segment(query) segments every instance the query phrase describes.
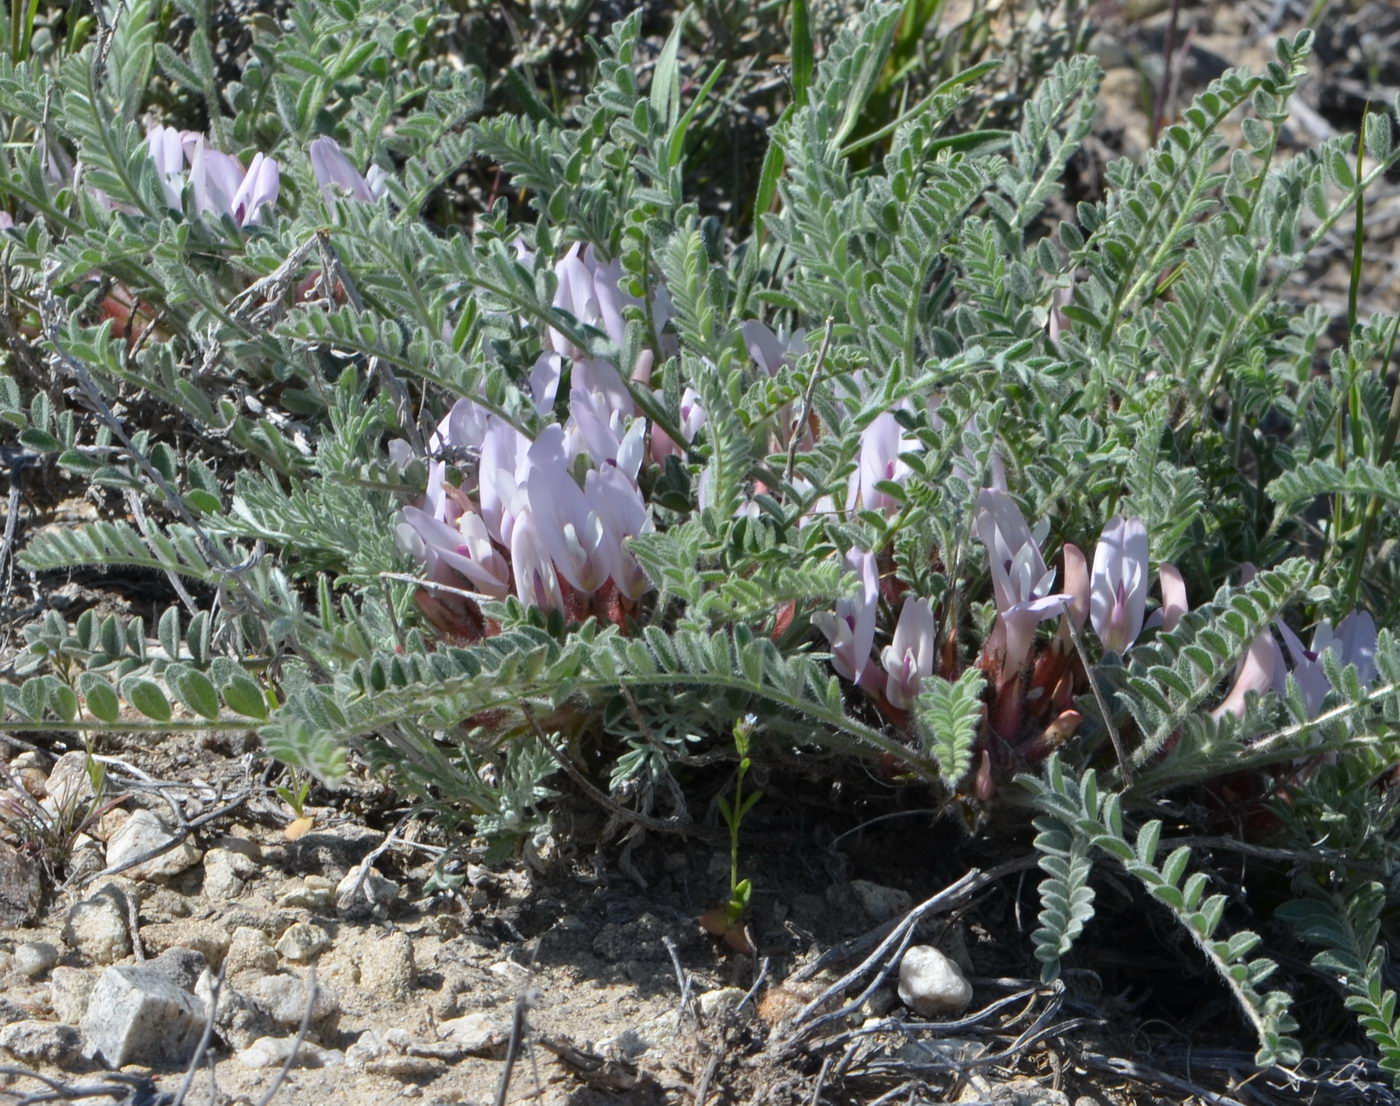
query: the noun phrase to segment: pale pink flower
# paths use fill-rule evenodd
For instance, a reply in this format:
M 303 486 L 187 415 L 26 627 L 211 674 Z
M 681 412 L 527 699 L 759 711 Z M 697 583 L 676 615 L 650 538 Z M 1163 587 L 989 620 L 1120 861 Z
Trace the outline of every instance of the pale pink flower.
M 1228 713 L 1242 719 L 1246 711 L 1246 698 L 1249 693 L 1259 694 L 1282 690 L 1286 674 L 1286 665 L 1281 649 L 1269 630 L 1265 629 L 1252 640 L 1237 669 L 1235 680 L 1224 700 L 1211 711 L 1211 717 L 1218 720 Z
M 932 675 L 935 658 L 935 620 L 929 601 L 925 598 L 905 595 L 891 645 L 883 650 L 881 660 L 887 674 L 886 697 L 895 708 L 906 710 L 910 708 L 919 692 L 921 679 Z
M 1052 593 L 1056 572 L 1047 568 L 1039 548 L 1013 499 L 1004 491 L 985 487 L 978 495 L 974 526 L 988 552 L 994 593 L 1004 636 L 1003 674 L 1007 676 L 1019 671 L 1029 653 L 1038 623 L 1062 613 L 1074 597 L 1066 593 Z
M 1141 633 L 1145 615 L 1148 569 L 1148 541 L 1146 528 L 1141 519 L 1119 515 L 1106 525 L 1095 551 L 1091 581 L 1090 616 L 1092 624 L 1106 651 L 1123 655 Z
M 368 178 L 358 172 L 334 138 L 323 136 L 310 142 L 309 153 L 313 171 L 326 204 L 332 204 L 338 196 L 365 203 L 375 202 L 383 193 L 384 172 L 376 166 L 370 169 Z
M 563 598 L 556 571 L 542 542 L 531 509 L 527 505 L 515 516 L 510 537 L 510 556 L 517 597 L 524 603 L 546 609 L 563 610 Z
M 909 466 L 900 459 L 900 454 L 912 450 L 918 443 L 904 437 L 895 415 L 887 411 L 878 415 L 861 433 L 857 470 L 850 479 L 847 500 L 847 511 L 855 510 L 858 505 L 867 509 L 891 514 L 899 505 L 891 496 L 875 487 L 880 482 L 902 482 L 909 473 Z
M 838 674 L 850 681 L 859 683 L 867 668 L 873 646 L 879 594 L 879 582 L 875 554 L 852 548 L 845 556 L 847 566 L 855 572 L 860 581 L 860 591 L 855 598 L 837 600 L 835 612 L 819 612 L 813 615 L 813 623 L 823 632 L 831 646 L 833 666 Z
M 479 515 L 464 511 L 457 519 L 454 527 L 420 509 L 410 506 L 400 512 L 401 521 L 396 525 L 396 535 L 400 549 L 423 560 L 429 576 L 446 584 L 438 570 L 439 566 L 445 566 L 463 575 L 481 592 L 494 598 L 503 598 L 509 591 L 510 568 L 493 544 Z

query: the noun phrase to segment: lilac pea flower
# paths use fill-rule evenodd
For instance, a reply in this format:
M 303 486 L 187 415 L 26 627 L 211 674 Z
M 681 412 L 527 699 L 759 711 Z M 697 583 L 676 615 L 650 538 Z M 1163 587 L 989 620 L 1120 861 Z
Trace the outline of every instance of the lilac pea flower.
M 1082 550 L 1069 542 L 1063 546 L 1064 582 L 1065 592 L 1071 596 L 1066 613 L 1075 630 L 1082 630 L 1089 617 L 1091 605 L 1091 589 L 1088 562 Z
M 447 464 L 439 455 L 445 452 L 473 450 L 478 449 L 493 418 L 471 399 L 462 398 L 456 402 L 429 437 L 427 445 L 429 455 L 426 500 L 429 512 L 438 518 L 448 518 L 445 480 Z
M 686 441 L 690 442 L 707 421 L 707 414 L 700 402 L 699 395 L 692 387 L 686 386 L 683 391 L 680 406 L 680 429 Z
M 609 532 L 596 512 L 591 510 L 583 491 L 568 472 L 564 456 L 562 428 L 556 425 L 545 428 L 530 448 L 526 492 L 541 543 L 557 569 L 579 593 L 587 595 L 596 591 L 616 572 L 621 550 L 619 537 Z
M 1320 660 L 1320 652 L 1306 649 L 1296 634 L 1279 619 L 1277 625 L 1292 663 L 1291 673 L 1303 698 L 1308 717 L 1313 718 L 1317 716 L 1331 687 Z M 1318 640 L 1315 634 L 1314 643 Z
M 1168 563 L 1164 563 L 1159 566 L 1158 584 L 1161 594 L 1161 605 L 1146 621 L 1144 628 L 1157 627 L 1168 632 L 1175 628 L 1181 618 L 1190 608 L 1184 579 L 1178 568 Z
M 529 389 L 537 411 L 546 416 L 554 407 L 562 377 L 564 362 L 563 356 L 558 353 L 546 351 L 539 356 L 531 370 L 528 380 Z
M 528 506 L 521 509 L 514 519 L 510 541 L 510 556 L 517 596 L 523 603 L 546 609 L 562 610 L 564 605 L 556 571 L 544 547 L 532 512 Z
M 624 546 L 625 539 L 650 531 L 652 526 L 645 503 L 638 488 L 619 467 L 611 465 L 586 473 L 584 491 L 585 498 L 601 521 L 611 540 L 618 543 L 612 578 L 619 592 L 631 599 L 636 599 L 650 590 L 652 585 L 633 555 Z
M 1148 571 L 1148 541 L 1146 528 L 1141 519 L 1119 515 L 1106 525 L 1095 551 L 1091 581 L 1090 616 L 1092 624 L 1106 651 L 1122 655 L 1135 642 L 1143 627 L 1145 612 Z
M 1235 679 L 1225 699 L 1210 712 L 1212 718 L 1218 720 L 1227 713 L 1243 719 L 1246 709 L 1246 697 L 1251 692 L 1261 694 L 1282 689 L 1286 675 L 1286 665 L 1281 649 L 1270 631 L 1266 629 L 1253 639 L 1239 665 Z
M 845 556 L 847 566 L 856 573 L 861 583 L 860 593 L 854 598 L 837 600 L 835 613 L 819 612 L 813 615 L 813 623 L 823 632 L 831 646 L 833 667 L 839 675 L 853 682 L 860 682 L 866 670 L 873 645 L 879 593 L 879 583 L 875 554 L 852 548 Z
M 1340 648 L 1339 658 L 1344 665 L 1354 665 L 1357 669 L 1358 679 L 1362 687 L 1369 687 L 1378 674 L 1375 658 L 1378 636 L 1377 628 L 1373 618 L 1367 611 L 1354 610 L 1342 619 L 1334 634 L 1327 622 L 1321 623 L 1314 637 L 1313 649 L 1319 653 L 1328 648 Z
M 892 706 L 904 710 L 910 709 L 919 691 L 921 679 L 932 674 L 935 657 L 935 622 L 930 603 L 926 598 L 905 595 L 891 644 L 882 653 L 881 660 L 887 674 L 886 696 Z
M 322 195 L 328 205 L 332 205 L 338 196 L 366 203 L 372 202 L 378 197 L 370 182 L 357 171 L 334 138 L 322 136 L 312 141 L 308 149 L 313 171 Z M 379 175 L 382 190 L 382 170 Z M 375 174 L 375 169 L 371 169 L 371 174 Z
M 584 358 L 574 362 L 571 377 L 571 396 L 577 391 L 592 392 L 608 412 L 629 418 L 637 410 L 627 385 L 611 361 Z
M 1006 492 L 986 487 L 978 495 L 974 527 L 988 552 L 995 598 L 1003 630 L 1005 650 L 1001 668 L 1005 677 L 1019 671 L 1029 653 L 1038 623 L 1064 612 L 1074 598 L 1069 593 L 1052 593 L 1056 572 L 1047 568 L 1034 537 L 1014 501 Z
M 201 134 L 196 139 L 191 153 L 189 173 L 195 212 L 219 218 L 224 215 L 233 216 L 233 199 L 243 182 L 245 175 L 242 167 L 235 158 L 211 148 Z
M 461 574 L 483 593 L 494 598 L 504 598 L 508 592 L 509 568 L 493 544 L 480 517 L 472 512 L 464 512 L 458 519 L 455 527 L 415 507 L 405 507 L 395 532 L 400 548 L 423 559 L 433 577 L 438 579 L 437 568 L 441 564 Z M 423 542 L 421 548 L 412 540 L 415 536 Z
M 280 186 L 280 170 L 277 162 L 259 152 L 254 157 L 250 166 L 231 202 L 231 213 L 235 221 L 240 227 L 259 222 L 264 207 L 269 207 L 276 202 Z
M 1332 685 L 1324 670 L 1322 655 L 1329 650 L 1334 651 L 1341 665 L 1355 665 L 1359 684 L 1364 688 L 1369 686 L 1377 674 L 1374 657 L 1378 633 L 1373 619 L 1368 612 L 1355 610 L 1345 616 L 1334 632 L 1328 620 L 1321 621 L 1314 632 L 1311 648 L 1305 648 L 1296 634 L 1280 620 L 1277 625 L 1292 662 L 1292 673 L 1300 688 L 1310 717 L 1316 717 Z
M 908 476 L 909 466 L 899 459 L 901 453 L 911 449 L 916 443 L 902 436 L 900 427 L 893 413 L 883 411 L 861 433 L 858 467 L 849 484 L 847 510 L 854 510 L 858 504 L 868 510 L 880 511 L 888 514 L 896 510 L 898 505 L 892 497 L 876 488 L 877 483 L 884 481 L 902 482 Z
M 176 211 L 181 210 L 185 162 L 185 156 L 181 132 L 172 127 L 160 126 L 150 129 L 147 138 L 147 146 L 168 207 Z
M 511 532 L 516 517 L 525 504 L 524 475 L 528 465 L 529 440 L 515 428 L 499 420 L 493 420 L 482 437 L 478 471 L 477 495 L 481 514 L 492 537 L 504 546 L 511 546 Z

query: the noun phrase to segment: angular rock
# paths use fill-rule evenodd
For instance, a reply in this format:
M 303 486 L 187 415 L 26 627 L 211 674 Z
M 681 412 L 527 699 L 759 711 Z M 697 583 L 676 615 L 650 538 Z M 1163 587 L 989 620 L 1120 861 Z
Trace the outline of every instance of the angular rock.
M 248 1068 L 279 1068 L 286 1063 L 287 1057 L 295 1052 L 293 1067 L 315 1069 L 333 1066 L 344 1062 L 345 1057 L 336 1050 L 327 1049 L 308 1041 L 303 1041 L 298 1045 L 295 1037 L 280 1038 L 262 1037 L 240 1051 L 234 1058 Z
M 38 979 L 48 972 L 57 962 L 59 953 L 57 948 L 49 942 L 26 942 L 16 946 L 13 956 L 13 969 L 27 978 Z
M 364 1069 L 367 1073 L 387 1076 L 409 1082 L 431 1082 L 445 1073 L 448 1065 L 441 1059 L 411 1055 L 389 1055 L 365 1064 Z
M 128 899 L 124 891 L 113 884 L 107 884 L 90 897 L 77 903 L 70 909 L 62 934 L 64 942 L 77 951 L 86 959 L 100 965 L 110 964 L 128 955 L 132 949 L 128 920 L 129 914 Z
M 280 974 L 261 978 L 252 989 L 251 996 L 271 1017 L 278 1026 L 294 1029 L 300 1025 L 307 1005 L 307 989 L 305 981 L 294 975 Z M 332 1028 L 340 1012 L 339 999 L 329 987 L 318 984 L 312 1010 L 311 1024 L 320 1033 Z
M 230 977 L 242 973 L 255 973 L 259 975 L 266 975 L 276 971 L 278 963 L 276 951 L 263 930 L 248 926 L 240 926 L 234 929 L 224 960 L 226 974 Z
M 192 993 L 196 983 L 208 966 L 205 958 L 199 951 L 189 948 L 175 947 L 167 949 L 154 958 L 146 962 L 145 967 L 151 971 L 157 973 L 180 989 Z
M 116 868 L 169 843 L 176 837 L 176 833 L 151 811 L 139 808 L 132 813 L 108 842 L 106 856 L 107 868 Z M 199 863 L 203 854 L 186 840 L 181 840 L 166 851 L 123 871 L 131 879 L 156 879 L 172 877 Z
M 330 910 L 334 900 L 335 883 L 323 877 L 313 875 L 309 875 L 279 895 L 276 900 L 276 906 L 285 909 L 302 909 L 318 913 Z
M 55 814 L 75 810 L 80 803 L 87 803 L 95 797 L 91 775 L 88 769 L 89 757 L 86 751 L 76 750 L 62 754 L 54 764 L 48 775 L 45 786 L 46 796 L 46 809 Z
M 57 965 L 52 972 L 50 982 L 50 1001 L 55 1017 L 61 1022 L 75 1025 L 81 1022 L 97 980 L 97 974 L 89 970 Z
M 464 1053 L 475 1055 L 490 1055 L 505 1045 L 508 1038 L 508 1030 L 499 1020 L 485 1013 L 477 1012 L 440 1023 L 437 1028 L 439 1037 L 460 1047 Z
M 0 929 L 27 926 L 39 916 L 44 904 L 44 887 L 40 866 L 31 858 L 20 853 L 7 843 L 0 841 Z
M 95 986 L 81 1025 L 86 1041 L 85 1054 L 115 1068 L 134 1062 L 155 1065 L 184 1065 L 190 1060 L 202 1035 L 206 1017 L 202 1001 L 173 984 L 163 974 L 144 965 L 119 965 L 106 969 Z
M 361 944 L 359 957 L 360 987 L 365 991 L 396 1001 L 408 995 L 413 987 L 416 976 L 413 943 L 409 935 L 400 931 L 371 939 Z
M 929 1017 L 963 1012 L 971 1002 L 973 991 L 957 963 L 932 946 L 914 945 L 907 950 L 901 962 L 898 991 L 900 1000 L 920 1016 Z
M 82 1055 L 82 1040 L 79 1031 L 74 1026 L 31 1020 L 13 1022 L 0 1028 L 0 1050 L 7 1051 L 18 1060 L 27 1064 L 47 1064 L 64 1068 L 71 1067 Z
M 215 1028 L 223 1039 L 235 1049 L 246 1049 L 261 1038 L 273 1035 L 275 1027 L 266 1011 L 226 981 L 219 990 L 215 1004 L 214 975 L 207 969 L 197 981 L 194 992 L 207 1009 L 215 1009 Z
M 366 1065 L 389 1054 L 390 1050 L 378 1033 L 373 1030 L 367 1030 L 345 1051 L 345 1060 L 347 1067 L 353 1070 L 363 1070 Z
M 332 944 L 331 935 L 321 926 L 308 922 L 297 922 L 287 928 L 277 942 L 276 951 L 285 959 L 298 963 L 304 963 L 313 960 Z
M 181 948 L 197 951 L 214 968 L 222 964 L 230 946 L 230 935 L 227 928 L 219 922 L 185 919 L 180 921 L 142 925 L 141 933 L 143 945 L 148 953 L 162 953 L 167 950 Z
M 875 922 L 883 922 L 905 915 L 913 906 L 912 896 L 906 891 L 864 880 L 851 880 L 849 885 L 866 914 Z
M 0 997 L 0 1026 L 14 1022 L 27 1020 L 31 1017 L 29 1011 L 7 998 Z
M 232 900 L 242 895 L 247 882 L 257 874 L 258 864 L 244 852 L 225 848 L 211 848 L 204 858 L 203 892 L 206 898 L 216 901 Z

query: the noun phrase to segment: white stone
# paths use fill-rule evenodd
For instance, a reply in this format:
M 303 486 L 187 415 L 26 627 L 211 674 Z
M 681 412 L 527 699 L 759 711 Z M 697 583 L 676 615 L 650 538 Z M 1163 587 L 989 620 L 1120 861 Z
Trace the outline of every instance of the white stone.
M 56 964 L 58 957 L 58 949 L 49 942 L 24 942 L 16 946 L 13 956 L 13 969 L 27 978 L 34 979 L 40 978 Z
M 235 1058 L 244 1066 L 255 1069 L 281 1067 L 295 1049 L 295 1059 L 292 1066 L 296 1068 L 323 1068 L 337 1065 L 344 1062 L 345 1057 L 337 1051 L 324 1048 L 309 1041 L 303 1041 L 298 1045 L 295 1037 L 280 1038 L 262 1037 L 240 1051 Z
M 299 1026 L 307 1005 L 307 993 L 305 981 L 293 975 L 281 974 L 264 977 L 256 982 L 250 995 L 267 1011 L 277 1025 L 293 1029 Z M 332 1024 L 340 1012 L 338 998 L 332 990 L 324 985 L 318 984 L 312 1011 L 312 1025 L 319 1028 Z
M 253 927 L 241 926 L 234 929 L 224 960 L 225 971 L 229 977 L 242 973 L 254 973 L 266 975 L 276 971 L 278 962 L 276 952 L 265 933 Z
M 390 1052 L 387 1046 L 375 1030 L 367 1030 L 345 1051 L 345 1062 L 347 1067 L 353 1070 L 362 1070 L 367 1064 L 385 1057 Z
M 95 796 L 88 768 L 88 755 L 86 751 L 70 751 L 59 757 L 50 770 L 45 787 L 46 793 L 45 807 L 53 814 L 75 811 L 79 803 L 86 803 Z
M 912 896 L 908 892 L 869 881 L 856 879 L 851 881 L 849 885 L 867 915 L 876 922 L 883 922 L 905 915 L 913 906 Z
M 222 1038 L 235 1049 L 247 1048 L 260 1038 L 268 1036 L 274 1031 L 272 1020 L 264 1010 L 227 981 L 219 988 L 216 1006 L 214 1000 L 214 973 L 206 968 L 195 985 L 194 992 L 207 1009 L 215 1008 L 215 1026 Z
M 216 902 L 237 899 L 244 891 L 247 881 L 257 874 L 258 864 L 242 851 L 223 848 L 211 848 L 204 858 L 203 894 L 207 898 Z
M 914 945 L 909 948 L 901 961 L 898 992 L 900 1000 L 922 1017 L 961 1013 L 970 1004 L 973 992 L 971 986 L 956 963 L 933 946 Z
M 149 1064 L 187 1064 L 202 1034 L 206 1018 L 204 1006 L 194 995 L 180 989 L 160 972 L 143 965 L 119 965 L 106 969 L 94 988 L 81 1026 L 86 1040 L 85 1054 L 115 1068 L 134 1062 Z
M 735 987 L 728 987 L 705 992 L 698 997 L 697 1004 L 702 1018 L 707 1021 L 725 1020 L 733 1015 L 747 994 L 745 990 Z
M 507 1033 L 499 1021 L 485 1013 L 477 1012 L 440 1023 L 438 1027 L 439 1038 L 459 1046 L 466 1054 L 488 1052 L 507 1041 Z
M 0 1049 L 8 1052 L 18 1060 L 30 1064 L 41 1063 L 67 1068 L 81 1057 L 81 1034 L 73 1026 L 22 1019 L 0 1027 Z
M 380 936 L 375 934 L 360 944 L 359 965 L 361 990 L 392 1000 L 399 1000 L 407 996 L 413 987 L 416 975 L 412 940 L 406 933 L 399 931 Z
M 131 949 L 128 921 L 127 897 L 123 891 L 113 885 L 106 885 L 93 895 L 77 903 L 70 909 L 63 931 L 63 940 L 87 959 L 99 965 L 109 964 L 128 955 Z
M 53 969 L 50 981 L 50 1003 L 58 1021 L 69 1024 L 76 1024 L 81 1021 L 97 979 L 96 973 L 87 970 L 58 965 Z
M 152 812 L 141 808 L 132 813 L 108 842 L 106 856 L 107 868 L 115 868 L 170 842 L 176 834 Z M 202 853 L 185 839 L 163 853 L 123 871 L 131 879 L 155 879 L 176 876 L 201 861 Z
M 297 922 L 288 927 L 276 943 L 276 951 L 287 960 L 299 963 L 310 962 L 331 945 L 331 935 L 321 926 L 308 922 Z

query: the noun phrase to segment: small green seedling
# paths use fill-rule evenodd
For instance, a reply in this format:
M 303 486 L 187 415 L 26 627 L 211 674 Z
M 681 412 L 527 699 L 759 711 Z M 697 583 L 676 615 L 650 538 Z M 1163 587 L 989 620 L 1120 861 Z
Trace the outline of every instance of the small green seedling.
M 729 831 L 730 845 L 730 887 L 728 899 L 723 907 L 708 911 L 701 917 L 701 924 L 708 932 L 723 939 L 736 951 L 753 953 L 754 947 L 744 921 L 752 894 L 751 879 L 739 879 L 739 834 L 744 818 L 762 796 L 762 792 L 756 790 L 744 795 L 744 784 L 751 765 L 748 748 L 757 716 L 751 714 L 734 724 L 733 736 L 739 759 L 732 803 L 722 795 L 717 801 L 721 815 Z

